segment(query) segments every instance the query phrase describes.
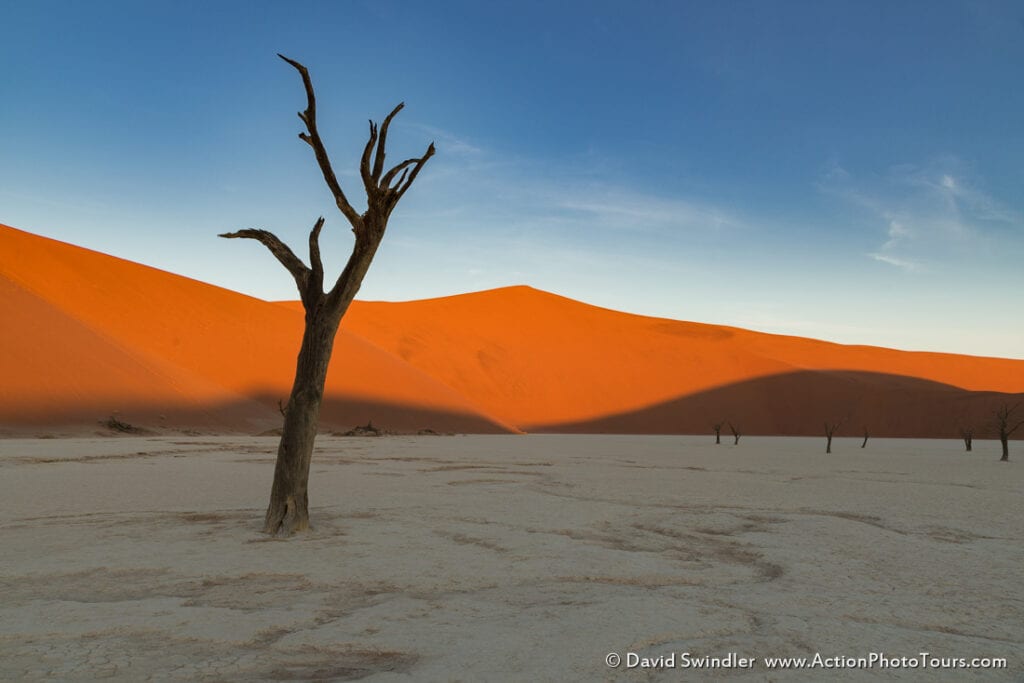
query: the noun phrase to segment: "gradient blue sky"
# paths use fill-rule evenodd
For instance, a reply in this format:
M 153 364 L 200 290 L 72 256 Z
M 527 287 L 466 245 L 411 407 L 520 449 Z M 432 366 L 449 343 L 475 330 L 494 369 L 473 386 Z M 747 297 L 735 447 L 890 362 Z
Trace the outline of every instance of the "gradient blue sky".
M 362 193 L 356 169 L 370 116 L 378 121 L 400 100 L 408 104 L 392 128 L 388 158 L 418 156 L 432 139 L 439 149 L 395 213 L 359 298 L 408 300 L 522 283 L 619 310 L 855 343 L 1024 358 L 1024 6 L 1015 2 L 517 2 L 7 2 L 0 23 L 0 222 L 269 299 L 297 298 L 288 273 L 257 243 L 219 240 L 216 233 L 248 227 L 268 228 L 299 249 L 318 214 L 328 218 L 323 247 L 329 271 L 339 272 L 350 249 L 350 233 L 318 174 L 310 149 L 297 139 L 304 96 L 296 72 L 274 56 L 279 51 L 308 64 L 317 88 L 320 126 L 340 179 L 353 199 Z

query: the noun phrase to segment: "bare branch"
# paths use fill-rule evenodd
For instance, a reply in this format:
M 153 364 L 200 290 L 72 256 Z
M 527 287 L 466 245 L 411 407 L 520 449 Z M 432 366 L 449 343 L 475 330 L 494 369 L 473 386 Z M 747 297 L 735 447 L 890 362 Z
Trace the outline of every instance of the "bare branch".
M 323 281 L 323 267 L 319 244 L 319 236 L 325 221 L 324 217 L 319 217 L 310 233 L 309 240 L 309 247 L 311 270 L 312 284 L 316 289 L 318 294 L 322 293 Z
M 370 119 L 369 124 L 370 133 L 360 161 L 360 172 L 368 198 L 372 197 L 377 192 L 376 184 L 371 174 L 370 165 L 370 160 L 373 149 L 378 139 L 378 130 L 376 124 Z
M 356 210 L 351 206 L 342 190 L 331 165 L 328 155 L 317 130 L 315 94 L 309 73 L 306 67 L 298 62 L 278 53 L 279 57 L 292 66 L 300 73 L 307 96 L 307 107 L 305 111 L 298 114 L 304 122 L 308 130 L 308 135 L 300 133 L 299 137 L 313 148 L 318 163 L 325 181 L 333 195 L 339 209 L 348 220 L 357 234 L 362 231 L 363 223 L 362 218 Z
M 384 120 L 380 129 L 380 139 L 376 154 L 372 173 L 372 177 L 375 181 L 379 180 L 383 169 L 385 157 L 385 145 L 389 127 L 392 120 L 404 106 L 404 102 L 398 104 Z
M 235 232 L 220 234 L 219 237 L 230 239 L 237 238 L 243 238 L 254 239 L 266 246 L 285 268 L 291 273 L 297 284 L 301 293 L 303 293 L 310 270 L 294 253 L 291 249 L 271 232 L 257 229 L 246 229 Z
M 424 156 L 417 161 L 404 185 L 400 186 L 396 186 L 394 200 L 395 204 L 401 198 L 411 185 L 426 162 L 430 158 L 435 154 L 435 148 L 433 142 L 431 142 Z

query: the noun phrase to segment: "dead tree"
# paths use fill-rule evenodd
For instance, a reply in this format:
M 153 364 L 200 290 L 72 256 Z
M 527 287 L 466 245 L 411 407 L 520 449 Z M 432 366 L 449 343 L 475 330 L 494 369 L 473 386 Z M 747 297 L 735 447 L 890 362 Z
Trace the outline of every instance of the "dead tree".
M 960 428 L 960 435 L 964 442 L 966 452 L 972 452 L 972 447 L 974 431 L 971 427 Z
M 826 453 L 831 454 L 831 443 L 834 435 L 842 423 L 843 422 L 837 422 L 831 423 L 827 421 L 824 423 L 826 438 L 827 438 Z
M 716 445 L 720 445 L 720 437 L 721 431 L 723 427 L 723 422 L 719 422 L 712 425 L 715 434 L 716 440 Z
M 1013 423 L 1013 414 L 1021 405 L 1019 403 L 1011 407 L 1005 404 L 998 408 L 994 412 L 994 420 L 1002 448 L 1002 455 L 1000 461 L 1008 461 L 1009 457 L 1008 442 L 1011 435 L 1022 425 L 1024 425 L 1024 419 L 1020 419 L 1015 423 Z
M 734 445 L 738 445 L 739 439 L 740 441 L 741 434 L 737 428 L 729 421 L 728 425 L 734 437 Z
M 269 230 L 247 229 L 219 235 L 225 238 L 249 238 L 261 242 L 294 277 L 305 312 L 305 325 L 292 389 L 284 410 L 284 424 L 276 462 L 270 501 L 265 518 L 264 533 L 287 535 L 309 529 L 308 500 L 308 479 L 326 378 L 336 333 L 341 320 L 359 288 L 383 237 L 392 211 L 436 150 L 432 142 L 422 157 L 404 160 L 385 172 L 385 148 L 389 125 L 405 104 L 398 104 L 379 126 L 370 120 L 369 137 L 362 154 L 359 170 L 367 197 L 367 210 L 361 214 L 350 204 L 337 179 L 317 127 L 315 94 L 306 66 L 279 54 L 280 58 L 296 69 L 301 76 L 307 99 L 306 109 L 298 113 L 307 130 L 297 136 L 312 148 L 319 168 L 339 210 L 347 220 L 355 236 L 354 247 L 342 272 L 330 290 L 324 291 L 324 273 L 318 238 L 325 221 L 321 216 L 315 223 L 308 238 L 309 266 Z
M 866 426 L 865 425 L 863 432 L 864 437 L 863 440 L 861 447 L 863 449 L 865 448 L 869 438 L 869 432 Z

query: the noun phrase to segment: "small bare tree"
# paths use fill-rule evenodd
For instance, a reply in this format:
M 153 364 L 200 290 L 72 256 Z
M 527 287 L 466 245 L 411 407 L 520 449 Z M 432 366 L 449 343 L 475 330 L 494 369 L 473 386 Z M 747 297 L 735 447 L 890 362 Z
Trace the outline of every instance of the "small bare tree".
M 738 445 L 739 439 L 740 441 L 741 434 L 737 428 L 732 424 L 734 423 L 729 422 L 728 425 L 734 437 L 734 445 Z
M 1022 425 L 1024 425 L 1024 418 L 1013 423 L 1014 413 L 1022 405 L 1018 403 L 1011 407 L 1005 403 L 994 411 L 994 420 L 1002 448 L 1002 455 L 1000 461 L 1008 461 L 1009 457 L 1008 442 L 1011 435 Z
M 869 432 L 867 427 L 865 426 L 863 430 L 863 441 L 861 447 L 863 449 L 865 448 L 869 438 Z
M 834 435 L 843 422 L 840 421 L 831 423 L 827 421 L 824 423 L 826 438 L 827 438 L 826 453 L 831 454 L 831 444 Z
M 972 448 L 974 432 L 973 427 L 964 427 L 960 429 L 960 435 L 964 442 L 966 452 L 972 452 Z
M 297 114 L 307 128 L 298 137 L 312 148 L 319 168 L 339 210 L 348 221 L 355 236 L 354 247 L 346 265 L 331 289 L 324 293 L 324 271 L 318 242 L 325 218 L 319 217 L 308 236 L 309 266 L 271 232 L 258 229 L 247 229 L 220 235 L 225 238 L 249 238 L 261 242 L 294 277 L 305 312 L 305 325 L 292 389 L 288 401 L 282 408 L 284 423 L 276 463 L 270 502 L 265 516 L 264 533 L 286 535 L 309 529 L 308 500 L 308 481 L 311 459 L 317 432 L 326 376 L 337 330 L 342 318 L 358 290 L 383 237 L 392 211 L 436 150 L 431 142 L 423 156 L 404 160 L 385 172 L 385 148 L 389 125 L 405 104 L 396 105 L 379 128 L 372 120 L 369 127 L 369 139 L 363 151 L 359 170 L 367 197 L 367 210 L 361 214 L 351 206 L 337 179 L 317 127 L 315 94 L 307 67 L 280 54 L 280 58 L 296 69 L 301 76 L 307 99 L 306 109 Z
M 723 422 L 719 422 L 712 425 L 713 430 L 715 434 L 716 440 L 716 445 L 720 445 L 720 436 L 723 426 Z

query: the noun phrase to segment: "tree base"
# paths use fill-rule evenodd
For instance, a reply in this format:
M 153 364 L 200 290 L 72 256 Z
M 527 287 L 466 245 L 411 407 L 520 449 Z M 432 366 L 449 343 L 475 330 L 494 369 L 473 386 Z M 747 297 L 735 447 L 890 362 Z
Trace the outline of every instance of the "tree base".
M 272 536 L 287 537 L 299 532 L 307 531 L 311 529 L 309 522 L 308 505 L 304 500 L 300 506 L 293 496 L 288 496 L 282 501 L 273 501 L 267 510 L 263 532 Z

